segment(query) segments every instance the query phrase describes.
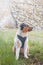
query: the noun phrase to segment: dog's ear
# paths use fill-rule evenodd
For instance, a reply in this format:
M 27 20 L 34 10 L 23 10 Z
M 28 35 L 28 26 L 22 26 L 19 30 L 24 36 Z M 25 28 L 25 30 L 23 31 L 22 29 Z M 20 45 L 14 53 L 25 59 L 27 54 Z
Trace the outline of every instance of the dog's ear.
M 32 31 L 33 27 L 29 27 L 28 31 Z
M 21 25 L 20 24 L 20 28 L 22 31 L 24 27 Z
M 20 28 L 22 31 L 25 26 L 26 28 L 26 24 L 24 23 L 23 23 L 20 25 Z

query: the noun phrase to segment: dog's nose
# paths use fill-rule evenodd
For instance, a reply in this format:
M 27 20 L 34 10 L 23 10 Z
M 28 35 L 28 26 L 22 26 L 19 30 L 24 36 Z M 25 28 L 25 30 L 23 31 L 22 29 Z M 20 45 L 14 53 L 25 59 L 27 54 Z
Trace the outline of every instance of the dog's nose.
M 29 27 L 28 31 L 32 31 L 33 27 Z

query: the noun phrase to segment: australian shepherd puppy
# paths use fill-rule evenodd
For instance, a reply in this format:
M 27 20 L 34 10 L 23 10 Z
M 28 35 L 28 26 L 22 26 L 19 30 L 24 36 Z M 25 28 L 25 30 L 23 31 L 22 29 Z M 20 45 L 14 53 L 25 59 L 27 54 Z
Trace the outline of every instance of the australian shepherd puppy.
M 23 54 L 24 52 L 24 57 L 28 59 L 28 53 L 27 55 L 28 52 L 27 51 L 29 47 L 28 44 L 28 32 L 31 31 L 32 31 L 33 27 L 31 27 L 28 25 L 24 23 L 22 23 L 19 28 L 14 39 L 14 47 L 16 55 L 16 60 L 20 59 L 19 58 L 20 53 L 20 49 L 23 48 L 24 50 Z

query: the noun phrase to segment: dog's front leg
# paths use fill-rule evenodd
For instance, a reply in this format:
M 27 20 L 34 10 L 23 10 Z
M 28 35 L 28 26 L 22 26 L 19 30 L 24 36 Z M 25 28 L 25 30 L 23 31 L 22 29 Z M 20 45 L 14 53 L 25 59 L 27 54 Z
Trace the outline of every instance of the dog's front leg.
M 20 59 L 19 58 L 20 50 L 21 46 L 19 42 L 17 42 L 16 51 L 16 60 Z
M 20 48 L 16 48 L 16 60 L 20 59 L 19 58 Z
M 24 57 L 27 58 L 28 58 L 27 49 L 26 47 L 24 50 Z
M 28 51 L 28 47 L 27 43 L 25 43 L 24 48 L 24 57 L 27 58 L 28 58 L 28 52 L 27 49 Z

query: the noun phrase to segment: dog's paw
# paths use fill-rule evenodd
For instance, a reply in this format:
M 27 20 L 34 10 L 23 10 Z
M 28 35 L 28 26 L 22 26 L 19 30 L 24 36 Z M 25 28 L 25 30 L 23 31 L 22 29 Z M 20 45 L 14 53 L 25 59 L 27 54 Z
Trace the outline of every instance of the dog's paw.
M 27 59 L 28 59 L 28 56 L 27 55 L 23 56 Z
M 18 58 L 20 57 L 16 57 L 16 60 L 20 59 Z

